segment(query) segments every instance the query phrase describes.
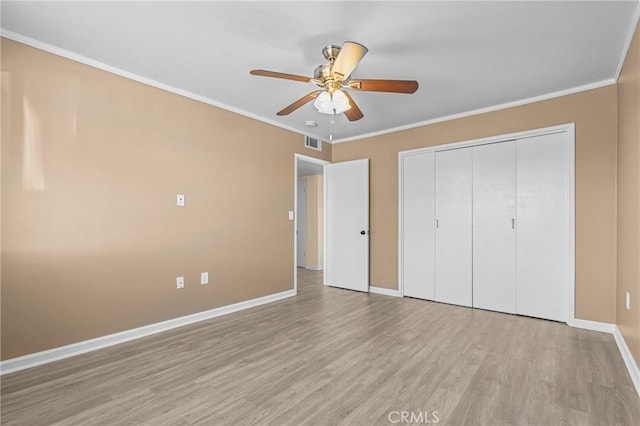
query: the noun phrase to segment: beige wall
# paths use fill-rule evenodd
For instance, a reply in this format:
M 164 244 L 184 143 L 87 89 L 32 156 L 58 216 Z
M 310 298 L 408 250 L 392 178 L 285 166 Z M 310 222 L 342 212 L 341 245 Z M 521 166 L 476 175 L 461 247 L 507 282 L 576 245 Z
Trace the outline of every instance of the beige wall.
M 286 212 L 293 210 L 294 152 L 330 160 L 332 147 L 326 144 L 322 153 L 304 148 L 300 135 L 3 39 L 2 44 L 2 270 L 1 306 L 2 360 L 282 291 L 293 287 L 293 223 Z M 177 192 L 186 194 L 186 206 L 180 209 L 174 205 Z M 199 286 L 199 272 L 209 271 L 209 286 Z M 175 277 L 181 275 L 187 280 L 185 290 L 175 289 Z
M 307 222 L 306 261 L 307 267 L 311 266 L 317 268 L 322 268 L 323 262 L 323 249 L 322 251 L 323 238 L 323 176 L 319 175 L 305 177 L 307 184 L 307 202 L 306 206 L 307 218 Z
M 638 263 L 639 208 L 638 43 L 637 33 L 619 84 L 569 96 L 333 146 L 326 144 L 322 153 L 304 149 L 299 135 L 2 39 L 2 253 L 1 258 L 2 360 L 285 290 L 292 288 L 294 226 L 287 218 L 287 211 L 293 209 L 293 160 L 295 151 L 334 162 L 370 157 L 371 189 L 371 285 L 397 289 L 397 157 L 398 151 L 576 122 L 576 316 L 587 320 L 610 322 L 618 322 L 637 359 L 640 353 L 640 331 Z M 633 311 L 622 311 L 624 290 L 631 288 Z M 210 286 L 196 284 L 201 270 L 210 272 Z M 175 193 L 186 193 L 186 208 L 175 208 Z M 186 289 L 175 290 L 175 276 L 186 277 Z M 618 290 L 616 295 L 616 247 L 622 252 L 617 265 Z M 616 243 L 616 214 L 621 225 Z M 616 152 L 618 130 L 620 134 L 620 154 Z M 616 212 L 616 177 L 619 187 Z M 322 255 L 320 238 L 317 256 Z
M 617 272 L 617 324 L 638 364 L 640 364 L 640 36 L 637 28 L 635 35 L 625 61 L 618 86 L 618 188 L 617 211 L 618 215 L 617 250 L 618 255 Z M 630 291 L 631 298 L 630 311 L 625 308 L 625 294 Z
M 398 232 L 398 151 L 480 138 L 574 122 L 576 123 L 576 314 L 578 318 L 613 323 L 616 318 L 615 281 L 616 253 L 616 134 L 617 130 L 616 105 L 616 85 L 531 104 L 425 126 L 356 141 L 334 145 L 332 161 L 337 162 L 370 157 L 371 286 L 397 289 Z

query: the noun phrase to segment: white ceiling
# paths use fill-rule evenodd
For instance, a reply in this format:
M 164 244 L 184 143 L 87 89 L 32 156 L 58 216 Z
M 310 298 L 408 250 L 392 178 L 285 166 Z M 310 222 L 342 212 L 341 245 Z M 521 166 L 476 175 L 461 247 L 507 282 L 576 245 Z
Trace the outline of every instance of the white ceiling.
M 311 76 L 315 67 L 323 62 L 322 46 L 352 40 L 366 45 L 370 50 L 353 74 L 353 78 L 416 79 L 421 86 L 415 95 L 357 92 L 352 95 L 365 115 L 359 122 L 348 122 L 343 115 L 336 116 L 333 128 L 334 141 L 347 139 L 584 86 L 597 86 L 613 82 L 637 17 L 638 1 L 472 2 L 178 2 L 1 2 L 3 35 L 110 69 L 146 81 L 268 122 L 325 140 L 330 132 L 330 116 L 318 113 L 310 103 L 287 117 L 277 117 L 275 113 L 315 87 L 304 83 L 250 76 L 248 71 L 257 68 Z M 307 120 L 317 121 L 317 128 L 304 127 Z

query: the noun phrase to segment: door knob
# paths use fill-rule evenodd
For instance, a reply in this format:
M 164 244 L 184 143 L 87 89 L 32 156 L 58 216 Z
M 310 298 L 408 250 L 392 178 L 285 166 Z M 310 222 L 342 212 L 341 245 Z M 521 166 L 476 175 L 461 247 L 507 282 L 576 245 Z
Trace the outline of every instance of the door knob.
M 360 233 L 361 235 L 365 235 L 366 233 L 363 229 Z

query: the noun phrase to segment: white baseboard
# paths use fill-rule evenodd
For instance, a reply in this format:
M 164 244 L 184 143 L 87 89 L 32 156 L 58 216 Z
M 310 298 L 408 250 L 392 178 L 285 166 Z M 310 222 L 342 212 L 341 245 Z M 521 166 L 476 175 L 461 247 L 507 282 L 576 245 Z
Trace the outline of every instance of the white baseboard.
M 380 294 L 383 295 L 395 297 L 400 297 L 400 292 L 397 290 L 378 287 L 370 286 L 369 289 L 370 293 Z
M 620 331 L 617 326 L 614 328 L 613 335 L 615 340 L 631 378 L 639 397 L 640 397 L 640 370 Z
M 14 372 L 93 351 L 176 328 L 250 308 L 288 298 L 296 295 L 296 291 L 294 289 L 265 296 L 181 317 L 92 339 L 19 357 L 10 359 L 0 362 L 0 375 L 8 374 Z
M 306 269 L 317 270 L 321 270 L 323 269 L 321 265 L 320 266 L 316 265 L 306 265 L 305 267 Z
M 585 320 L 575 318 L 567 323 L 573 327 L 595 331 L 610 333 L 613 333 L 616 328 L 615 324 Z
M 609 333 L 613 334 L 613 336 L 617 345 L 638 395 L 640 398 L 640 370 L 622 335 L 619 330 L 616 324 L 598 322 L 578 319 L 574 319 L 568 323 L 571 326 L 584 329 Z

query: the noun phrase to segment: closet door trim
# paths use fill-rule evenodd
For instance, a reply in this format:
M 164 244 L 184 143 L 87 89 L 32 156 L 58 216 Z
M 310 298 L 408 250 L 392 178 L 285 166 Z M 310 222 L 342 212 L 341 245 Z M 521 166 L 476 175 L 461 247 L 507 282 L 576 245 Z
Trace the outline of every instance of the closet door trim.
M 441 151 L 494 143 L 505 142 L 510 140 L 521 139 L 529 137 L 540 136 L 556 133 L 566 133 L 569 154 L 567 167 L 569 183 L 567 182 L 569 202 L 570 238 L 569 257 L 570 265 L 569 300 L 566 308 L 567 312 L 568 324 L 573 326 L 576 322 L 575 313 L 575 122 L 567 124 L 483 138 L 416 149 L 398 152 L 398 214 L 398 282 L 400 297 L 404 296 L 404 288 L 402 267 L 403 263 L 403 225 L 402 221 L 403 215 L 403 157 L 424 153 Z

